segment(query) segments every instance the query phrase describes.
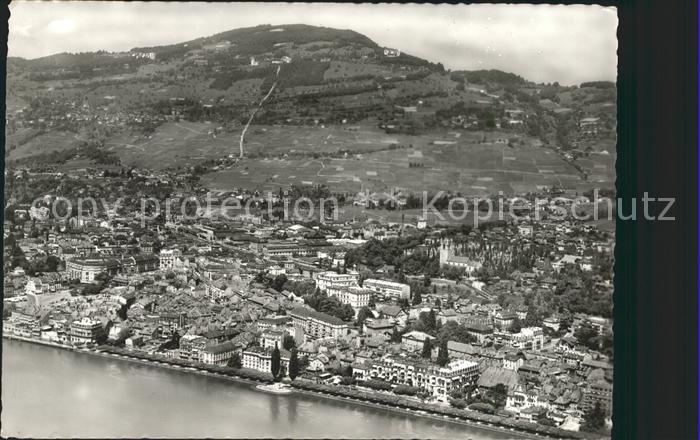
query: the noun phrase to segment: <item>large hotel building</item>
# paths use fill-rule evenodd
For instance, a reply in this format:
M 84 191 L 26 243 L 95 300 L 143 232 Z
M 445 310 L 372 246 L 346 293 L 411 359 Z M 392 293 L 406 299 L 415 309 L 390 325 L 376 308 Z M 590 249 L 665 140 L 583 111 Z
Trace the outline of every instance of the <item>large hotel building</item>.
M 371 362 L 366 371 L 367 378 L 379 379 L 396 384 L 403 384 L 414 387 L 420 388 L 436 397 L 439 401 L 446 402 L 452 391 L 476 382 L 480 374 L 479 365 L 475 362 L 459 359 L 453 360 L 443 367 L 428 362 L 422 359 L 412 359 L 393 356 L 379 361 Z
M 404 298 L 410 298 L 410 285 L 384 280 L 374 279 L 366 279 L 363 283 L 363 287 L 374 292 L 393 299 Z
M 73 322 L 70 327 L 70 339 L 73 344 L 81 344 L 96 343 L 104 333 L 101 322 L 87 317 L 85 317 L 80 320 Z
M 342 287 L 338 288 L 334 287 L 329 287 L 326 291 L 328 295 L 337 297 L 341 303 L 351 305 L 355 310 L 369 305 L 370 299 L 373 293 L 372 291 L 356 286 L 352 286 L 350 287 Z
M 323 272 L 316 275 L 316 279 L 315 279 L 317 287 L 322 291 L 326 291 L 330 288 L 345 288 L 358 285 L 357 284 L 359 276 L 355 273 L 349 274 L 341 274 L 334 272 Z
M 288 313 L 291 317 L 295 331 L 295 338 L 298 342 L 302 342 L 306 339 L 311 339 L 338 338 L 348 333 L 348 324 L 336 317 L 312 310 L 300 307 L 297 307 Z
M 267 373 L 271 372 L 272 349 L 259 347 L 251 347 L 242 353 L 242 367 L 245 368 Z M 280 366 L 285 369 L 288 368 L 290 357 L 290 353 L 287 351 L 280 348 Z

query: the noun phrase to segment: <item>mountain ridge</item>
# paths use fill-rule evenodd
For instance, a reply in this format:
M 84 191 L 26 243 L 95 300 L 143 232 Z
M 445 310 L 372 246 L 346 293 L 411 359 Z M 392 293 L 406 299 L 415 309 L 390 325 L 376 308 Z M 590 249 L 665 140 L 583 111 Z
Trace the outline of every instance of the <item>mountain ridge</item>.
M 135 47 L 125 52 L 62 53 L 34 60 L 12 59 L 8 63 L 8 125 L 6 162 L 14 165 L 49 164 L 54 168 L 86 160 L 95 165 L 174 169 L 192 167 L 190 171 L 217 187 L 239 186 L 266 189 L 293 184 L 322 183 L 339 192 L 354 192 L 358 187 L 384 189 L 387 185 L 416 189 L 416 185 L 437 189 L 457 183 L 459 190 L 470 193 L 500 190 L 513 194 L 553 185 L 586 189 L 593 182 L 609 182 L 614 174 L 615 86 L 608 82 L 588 82 L 584 88 L 534 83 L 514 73 L 497 70 L 446 70 L 444 66 L 379 44 L 355 31 L 304 25 L 261 25 L 226 31 L 169 45 Z M 242 169 L 236 161 L 246 161 Z
M 227 30 L 213 34 L 175 43 L 147 46 L 137 46 L 125 51 L 109 51 L 104 49 L 88 52 L 61 52 L 34 58 L 11 56 L 7 58 L 8 67 L 14 68 L 18 67 L 23 68 L 31 67 L 48 68 L 74 67 L 87 57 L 102 57 L 107 58 L 116 54 L 128 55 L 136 53 L 153 52 L 161 61 L 170 59 L 226 41 L 239 48 L 235 52 L 242 56 L 257 55 L 275 50 L 275 45 L 288 42 L 298 45 L 309 44 L 316 42 L 328 41 L 337 45 L 356 46 L 379 50 L 384 47 L 362 33 L 349 29 L 342 29 L 296 23 L 278 25 L 264 24 Z M 467 75 L 473 79 L 485 74 L 492 77 L 498 74 L 501 83 L 529 83 L 538 84 L 513 72 L 499 69 L 454 69 L 450 73 Z M 440 62 L 434 62 L 402 52 L 400 57 L 427 65 L 441 65 Z M 582 82 L 582 84 L 592 84 L 615 83 L 606 80 Z M 99 60 L 92 59 L 82 62 L 101 64 Z
M 75 67 L 81 64 L 81 59 L 91 58 L 84 62 L 101 64 L 95 57 L 107 58 L 116 54 L 130 54 L 148 52 L 153 52 L 160 60 L 169 59 L 225 41 L 229 41 L 239 48 L 235 52 L 242 56 L 258 55 L 275 49 L 275 44 L 290 42 L 298 45 L 327 41 L 338 45 L 354 45 L 379 50 L 384 47 L 365 35 L 354 30 L 302 24 L 285 24 L 279 25 L 263 24 L 255 26 L 232 29 L 214 34 L 175 43 L 149 46 L 137 46 L 125 51 L 109 51 L 104 49 L 88 52 L 61 52 L 35 58 L 8 57 L 8 64 L 24 67 Z M 417 63 L 432 65 L 440 64 L 402 52 L 399 57 L 406 60 L 412 59 Z M 497 69 L 488 69 L 493 72 L 501 72 L 503 76 L 512 75 L 521 78 L 517 74 Z M 251 47 L 252 36 L 259 40 L 261 35 L 267 37 L 257 42 L 257 47 Z M 480 70 L 462 70 L 452 71 L 458 73 L 482 72 Z

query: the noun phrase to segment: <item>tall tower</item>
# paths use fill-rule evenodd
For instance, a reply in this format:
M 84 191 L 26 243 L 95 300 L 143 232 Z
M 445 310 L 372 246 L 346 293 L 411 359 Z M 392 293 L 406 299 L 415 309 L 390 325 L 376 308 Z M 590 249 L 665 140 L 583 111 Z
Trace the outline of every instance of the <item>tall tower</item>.
M 451 243 L 448 239 L 443 239 L 440 244 L 439 262 L 441 267 L 447 264 L 448 258 L 449 260 Z

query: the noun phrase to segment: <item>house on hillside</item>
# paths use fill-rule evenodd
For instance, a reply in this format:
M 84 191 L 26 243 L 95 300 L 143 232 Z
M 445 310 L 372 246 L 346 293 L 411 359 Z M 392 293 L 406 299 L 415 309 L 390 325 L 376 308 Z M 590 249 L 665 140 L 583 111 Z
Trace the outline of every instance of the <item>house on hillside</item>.
M 384 56 L 392 58 L 401 56 L 400 55 L 400 50 L 392 48 L 384 47 L 383 52 Z

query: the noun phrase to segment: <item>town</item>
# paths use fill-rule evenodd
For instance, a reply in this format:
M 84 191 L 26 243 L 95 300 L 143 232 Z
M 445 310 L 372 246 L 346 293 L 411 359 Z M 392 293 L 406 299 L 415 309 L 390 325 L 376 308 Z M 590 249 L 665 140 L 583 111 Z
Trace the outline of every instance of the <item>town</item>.
M 340 390 L 365 390 L 471 413 L 494 415 L 502 419 L 576 431 L 603 427 L 610 416 L 612 397 L 612 269 L 613 235 L 579 219 L 528 221 L 491 221 L 478 226 L 438 227 L 421 222 L 327 221 L 296 222 L 267 216 L 263 210 L 227 216 L 183 215 L 176 209 L 170 218 L 138 215 L 137 205 L 95 211 L 84 217 L 54 217 L 49 208 L 58 196 L 55 192 L 31 205 L 16 204 L 6 213 L 3 335 L 75 348 L 134 355 L 192 366 L 222 366 L 263 379 L 320 384 Z M 121 181 L 137 195 L 141 185 L 154 186 L 158 179 L 145 172 L 106 177 L 88 169 L 82 174 L 62 180 L 58 190 L 74 188 L 71 179 L 93 183 L 82 186 L 94 194 Z M 13 177 L 15 187 L 42 191 L 57 176 L 22 172 Z
M 431 417 L 549 438 L 597 438 L 611 431 L 613 364 L 613 285 L 615 189 L 616 89 L 612 81 L 590 81 L 575 85 L 536 83 L 500 70 L 457 71 L 407 54 L 404 48 L 384 47 L 358 32 L 305 25 L 259 25 L 173 45 L 8 60 L 7 136 L 5 184 L 3 337 L 83 353 L 259 384 L 274 392 L 306 393 L 408 411 L 411 417 Z

